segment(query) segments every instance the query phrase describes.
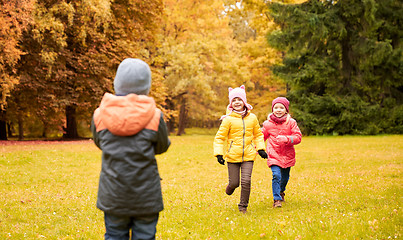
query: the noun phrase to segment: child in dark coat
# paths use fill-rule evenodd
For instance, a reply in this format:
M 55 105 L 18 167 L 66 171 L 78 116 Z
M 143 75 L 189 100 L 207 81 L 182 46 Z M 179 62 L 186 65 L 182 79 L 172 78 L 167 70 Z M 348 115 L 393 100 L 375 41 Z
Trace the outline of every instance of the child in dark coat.
M 102 168 L 100 174 L 97 207 L 104 212 L 105 225 L 106 229 L 105 239 L 129 239 L 131 230 L 132 239 L 155 239 L 156 229 L 159 216 L 159 212 L 163 210 L 163 202 L 161 190 L 160 178 L 155 155 L 164 153 L 170 145 L 166 125 L 163 119 L 163 114 L 156 106 L 154 99 L 148 96 L 151 85 L 151 72 L 149 67 L 143 60 L 128 58 L 120 63 L 114 81 L 115 95 L 108 93 L 104 95 L 99 107 L 94 112 L 91 128 L 95 144 L 102 150 Z

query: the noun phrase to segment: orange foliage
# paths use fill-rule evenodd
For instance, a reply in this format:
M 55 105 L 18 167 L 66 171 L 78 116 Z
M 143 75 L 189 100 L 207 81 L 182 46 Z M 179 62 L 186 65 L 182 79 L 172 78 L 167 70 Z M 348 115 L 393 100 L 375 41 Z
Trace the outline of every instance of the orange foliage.
M 18 82 L 18 78 L 14 76 L 15 70 L 15 66 L 23 53 L 18 45 L 23 31 L 29 22 L 30 20 L 30 14 L 33 7 L 34 0 L 1 0 L 0 17 L 0 90 L 0 109 L 4 108 L 6 104 L 6 98 L 14 86 Z

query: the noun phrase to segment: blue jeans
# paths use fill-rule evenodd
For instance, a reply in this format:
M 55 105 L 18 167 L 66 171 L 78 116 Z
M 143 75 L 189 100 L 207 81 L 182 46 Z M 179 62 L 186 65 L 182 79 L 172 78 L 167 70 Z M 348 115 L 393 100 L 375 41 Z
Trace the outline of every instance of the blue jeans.
M 153 215 L 137 217 L 123 216 L 119 216 L 111 214 L 104 213 L 105 224 L 106 230 L 105 236 L 105 240 L 126 240 L 130 239 L 130 229 L 132 233 L 131 240 L 154 240 L 156 232 L 156 226 L 158 222 L 159 215 L 158 213 Z
M 280 192 L 284 192 L 286 190 L 286 186 L 288 182 L 290 174 L 290 167 L 286 168 L 282 168 L 276 165 L 272 165 L 271 168 L 273 176 L 272 181 L 272 186 L 273 196 L 274 200 L 283 200 L 281 196 L 280 197 Z

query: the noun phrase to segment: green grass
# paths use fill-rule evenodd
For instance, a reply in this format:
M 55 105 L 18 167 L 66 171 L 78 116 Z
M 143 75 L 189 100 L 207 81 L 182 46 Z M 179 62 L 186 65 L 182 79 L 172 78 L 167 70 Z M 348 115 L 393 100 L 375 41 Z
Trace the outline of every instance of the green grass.
M 403 136 L 368 136 L 304 137 L 302 143 L 296 147 L 298 164 L 292 168 L 285 203 L 281 209 L 272 209 L 271 172 L 262 158 L 256 160 L 252 177 L 252 189 L 248 213 L 244 215 L 238 212 L 239 189 L 231 196 L 227 196 L 224 191 L 227 183 L 227 167 L 218 164 L 212 154 L 213 135 L 197 135 L 197 131 L 192 134 L 180 137 L 171 137 L 172 145 L 168 152 L 157 157 L 161 176 L 165 210 L 161 213 L 157 231 L 157 239 L 338 239 L 402 239 L 403 229 L 402 207 L 403 199 Z M 102 239 L 104 232 L 103 213 L 95 207 L 100 167 L 100 152 L 91 141 L 83 141 L 43 145 L 0 145 L 0 239 Z

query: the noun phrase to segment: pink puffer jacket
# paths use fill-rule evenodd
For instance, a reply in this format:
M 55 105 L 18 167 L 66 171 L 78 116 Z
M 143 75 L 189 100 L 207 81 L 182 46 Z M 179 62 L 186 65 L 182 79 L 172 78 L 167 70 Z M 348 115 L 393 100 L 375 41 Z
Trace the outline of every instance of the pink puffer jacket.
M 269 118 L 263 124 L 262 132 L 264 136 L 264 141 L 268 140 L 266 149 L 268 156 L 267 163 L 269 167 L 272 165 L 276 165 L 282 168 L 286 168 L 291 167 L 295 165 L 295 152 L 294 145 L 299 144 L 301 141 L 302 135 L 296 121 L 288 115 L 287 119 L 283 124 L 278 124 Z M 279 143 L 276 138 L 278 135 L 282 135 L 288 137 L 288 142 L 284 143 Z

